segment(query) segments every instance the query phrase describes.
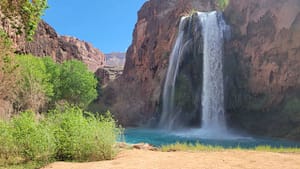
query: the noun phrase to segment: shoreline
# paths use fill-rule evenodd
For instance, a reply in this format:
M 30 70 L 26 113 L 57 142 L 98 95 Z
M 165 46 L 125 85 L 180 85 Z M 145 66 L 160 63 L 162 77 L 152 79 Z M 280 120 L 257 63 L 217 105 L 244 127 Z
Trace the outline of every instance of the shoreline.
M 83 168 L 96 169 L 152 169 L 154 168 L 159 169 L 175 169 L 179 168 L 190 169 L 202 168 L 217 169 L 239 169 L 243 168 L 248 169 L 280 169 L 285 168 L 294 169 L 298 169 L 300 165 L 300 153 L 281 153 L 267 152 L 248 150 L 235 150 L 213 151 L 198 151 L 200 152 L 182 151 L 170 152 L 154 151 L 139 149 L 124 149 L 112 160 L 106 161 L 79 163 L 65 162 L 55 162 L 41 169 L 79 169 Z

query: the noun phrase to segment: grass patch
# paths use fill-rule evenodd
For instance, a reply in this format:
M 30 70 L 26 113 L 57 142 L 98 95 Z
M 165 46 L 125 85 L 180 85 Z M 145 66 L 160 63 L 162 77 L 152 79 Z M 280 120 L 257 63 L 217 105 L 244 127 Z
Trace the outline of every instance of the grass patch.
M 6 165 L 0 165 L 0 169 L 39 169 L 44 166 L 48 164 L 47 162 L 41 161 L 28 161 L 30 162 L 22 163 L 17 163 Z M 0 163 L 2 163 L 1 160 Z
M 52 111 L 38 119 L 32 111 L 24 112 L 8 121 L 0 121 L 0 168 L 38 168 L 52 161 L 91 161 L 112 159 L 116 153 L 115 145 L 117 138 L 121 133 L 121 129 L 116 124 L 109 112 L 103 115 L 96 116 L 77 107 L 66 106 Z
M 161 151 L 165 152 L 180 151 L 191 151 L 195 152 L 200 151 L 216 151 L 235 150 L 250 150 L 268 152 L 287 153 L 300 153 L 300 148 L 288 147 L 272 147 L 268 145 L 263 146 L 259 146 L 252 148 L 243 148 L 239 146 L 235 147 L 225 148 L 221 146 L 204 145 L 200 143 L 193 144 L 187 143 L 174 143 L 176 144 L 164 145 L 161 147 Z
M 293 147 L 275 147 L 275 148 L 268 145 L 264 145 L 266 146 L 258 146 L 253 149 L 257 151 L 271 152 L 286 153 L 300 153 L 300 148 L 298 147 L 299 148 L 295 147 L 297 148 Z
M 181 151 L 221 151 L 226 149 L 221 146 L 204 145 L 200 143 L 193 144 L 191 143 L 174 143 L 176 144 L 164 145 L 161 148 L 161 150 L 164 152 Z

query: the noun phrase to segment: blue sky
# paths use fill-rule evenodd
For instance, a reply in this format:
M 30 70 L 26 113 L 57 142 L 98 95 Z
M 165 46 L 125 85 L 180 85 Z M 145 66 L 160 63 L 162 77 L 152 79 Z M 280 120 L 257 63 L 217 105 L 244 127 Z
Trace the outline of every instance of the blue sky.
M 74 36 L 82 40 L 92 43 L 97 48 L 105 53 L 116 52 L 125 52 L 131 43 L 134 26 L 137 20 L 137 13 L 146 0 L 89 0 L 85 1 L 81 0 L 48 0 L 49 7 L 42 18 L 53 27 L 61 35 L 65 35 Z

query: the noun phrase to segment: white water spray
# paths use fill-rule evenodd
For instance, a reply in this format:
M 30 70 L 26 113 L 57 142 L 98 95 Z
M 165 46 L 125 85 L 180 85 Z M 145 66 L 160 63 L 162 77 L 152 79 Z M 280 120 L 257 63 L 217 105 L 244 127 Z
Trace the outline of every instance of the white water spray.
M 167 72 L 166 80 L 164 85 L 163 94 L 163 106 L 162 117 L 161 115 L 159 126 L 162 128 L 171 129 L 174 123 L 174 121 L 176 117 L 174 107 L 174 103 L 175 85 L 176 79 L 178 72 L 180 60 L 181 60 L 182 52 L 186 43 L 183 39 L 184 35 L 184 26 L 188 19 L 188 17 L 182 17 L 180 22 L 179 29 L 179 33 L 177 37 L 175 45 L 170 56 L 169 62 L 169 66 Z
M 224 96 L 223 73 L 223 54 L 224 32 L 227 26 L 223 21 L 218 20 L 223 18 L 218 17 L 218 13 L 214 11 L 214 12 L 205 13 L 199 12 L 198 15 L 202 25 L 202 33 L 204 46 L 203 53 L 203 79 L 202 102 L 202 128 L 210 130 L 226 130 L 226 125 L 224 103 Z
M 202 130 L 211 133 L 220 133 L 226 131 L 226 125 L 224 103 L 223 67 L 223 53 L 224 33 L 228 28 L 220 13 L 214 11 L 212 12 L 199 12 L 198 16 L 202 32 L 203 52 L 203 82 L 201 98 L 202 98 Z M 175 120 L 177 117 L 177 112 L 174 107 L 175 84 L 181 59 L 183 59 L 182 54 L 186 46 L 191 40 L 184 36 L 192 31 L 190 30 L 185 30 L 187 22 L 191 21 L 191 17 L 183 17 L 180 22 L 179 31 L 175 45 L 170 56 L 169 65 L 163 92 L 163 109 L 161 118 L 159 124 L 160 128 L 172 129 L 175 124 Z

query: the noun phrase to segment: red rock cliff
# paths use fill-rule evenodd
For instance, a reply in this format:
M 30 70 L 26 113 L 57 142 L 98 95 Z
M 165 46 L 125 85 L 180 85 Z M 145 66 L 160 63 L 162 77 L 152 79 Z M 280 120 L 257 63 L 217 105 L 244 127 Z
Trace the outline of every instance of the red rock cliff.
M 52 27 L 43 21 L 41 21 L 36 32 L 34 36 L 34 40 L 31 42 L 27 42 L 19 43 L 17 49 L 19 53 L 31 53 L 36 56 L 51 56 L 55 60 L 59 62 L 66 60 L 72 59 L 76 59 L 84 62 L 93 73 L 99 68 L 103 67 L 105 63 L 105 55 L 101 51 L 97 49 L 91 44 L 78 39 L 73 37 L 63 36 L 59 36 Z
M 134 30 L 132 44 L 129 48 L 126 55 L 126 61 L 124 71 L 122 76 L 119 80 L 117 87 L 113 87 L 118 96 L 112 106 L 112 112 L 115 112 L 119 120 L 123 124 L 138 125 L 154 117 L 158 110 L 162 88 L 168 64 L 169 55 L 176 39 L 179 22 L 181 16 L 189 14 L 192 10 L 209 11 L 215 8 L 215 5 L 213 0 L 159 0 L 151 0 L 146 2 L 138 13 L 138 20 Z
M 227 76 L 226 84 L 227 88 L 227 101 L 226 105 L 229 124 L 241 127 L 254 133 L 273 136 L 300 139 L 300 105 L 300 71 L 300 0 L 292 0 L 279 1 L 272 0 L 231 0 L 225 11 L 225 19 L 232 29 L 232 38 L 225 46 L 225 72 Z M 215 1 L 195 0 L 151 0 L 146 2 L 138 14 L 138 20 L 133 35 L 133 42 L 127 52 L 124 74 L 119 81 L 108 90 L 110 96 L 119 95 L 111 103 L 113 111 L 123 124 L 128 125 L 144 124 L 159 113 L 160 97 L 168 63 L 168 58 L 176 37 L 180 16 L 190 13 L 194 9 L 202 11 L 209 11 L 216 8 Z
M 10 37 L 13 41 L 17 53 L 30 53 L 36 56 L 51 56 L 55 60 L 59 62 L 66 60 L 72 59 L 76 59 L 84 62 L 88 67 L 91 71 L 95 72 L 99 68 L 103 67 L 105 63 L 105 55 L 91 44 L 80 40 L 76 38 L 63 36 L 59 36 L 53 28 L 49 25 L 43 21 L 40 22 L 34 36 L 33 41 L 29 42 L 26 41 L 24 36 L 17 34 L 15 29 L 12 28 L 11 20 L 10 20 L 3 15 L 0 9 L 0 18 L 2 18 L 0 21 L 0 28 L 7 32 Z
M 259 134 L 281 137 L 287 137 L 300 140 L 300 70 L 300 0 L 294 0 L 276 1 L 274 0 L 232 0 L 225 12 L 226 18 L 232 29 L 232 38 L 231 42 L 227 44 L 226 50 L 227 70 L 231 77 L 228 87 L 229 98 L 228 99 L 228 113 L 230 118 L 234 124 L 238 124 L 249 131 Z

